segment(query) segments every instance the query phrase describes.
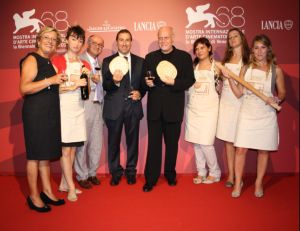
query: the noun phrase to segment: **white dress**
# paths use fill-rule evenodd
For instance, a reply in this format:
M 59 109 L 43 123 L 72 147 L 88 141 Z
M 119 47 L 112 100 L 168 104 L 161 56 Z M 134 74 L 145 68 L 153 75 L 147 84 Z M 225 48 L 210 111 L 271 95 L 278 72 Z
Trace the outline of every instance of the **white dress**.
M 61 121 L 61 130 L 62 142 L 64 143 L 79 142 L 86 141 L 86 130 L 85 113 L 83 101 L 81 98 L 81 92 L 79 87 L 78 89 L 64 93 L 60 93 L 60 99 Z M 70 85 L 74 84 L 71 78 L 80 78 L 81 72 L 82 62 L 72 62 L 72 63 L 68 61 L 68 57 L 65 56 L 66 60 L 66 73 L 69 78 L 65 85 Z
M 213 68 L 215 64 L 212 64 L 211 70 L 197 70 L 198 64 L 194 71 L 195 77 L 197 82 L 201 83 L 201 87 L 196 89 L 193 85 L 188 91 L 188 99 L 186 107 L 186 113 L 185 140 L 193 143 L 205 145 L 213 145 L 215 138 L 217 123 L 218 112 L 219 102 L 219 98 L 217 93 L 215 89 L 214 72 Z
M 244 88 L 244 98 L 241 107 L 237 127 L 237 131 L 234 146 L 260 150 L 273 151 L 278 149 L 279 139 L 279 135 L 276 111 L 270 105 L 266 105 L 264 101 L 256 96 L 250 91 Z M 271 84 L 272 74 L 270 69 L 268 74 L 264 71 L 256 69 L 252 69 L 252 67 L 249 67 L 245 74 L 245 80 L 255 87 L 257 89 L 267 96 L 271 97 L 273 95 L 271 91 Z
M 223 83 L 222 93 L 221 95 L 220 102 L 217 128 L 216 137 L 222 140 L 233 143 L 235 138 L 237 121 L 241 103 L 243 98 L 237 98 L 232 91 L 231 87 L 230 87 L 228 79 L 225 79 Z M 225 67 L 232 71 L 234 74 L 239 75 L 242 65 L 241 61 L 237 64 L 225 63 Z

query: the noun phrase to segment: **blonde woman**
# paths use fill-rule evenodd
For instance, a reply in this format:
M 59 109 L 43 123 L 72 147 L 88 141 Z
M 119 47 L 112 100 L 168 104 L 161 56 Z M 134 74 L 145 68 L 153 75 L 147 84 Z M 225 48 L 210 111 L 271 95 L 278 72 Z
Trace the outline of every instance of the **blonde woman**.
M 268 161 L 270 151 L 277 151 L 279 142 L 279 135 L 276 110 L 268 104 L 275 103 L 280 103 L 284 100 L 286 93 L 283 73 L 280 67 L 276 65 L 275 55 L 272 50 L 272 45 L 270 39 L 265 35 L 257 35 L 252 42 L 252 52 L 249 66 L 242 67 L 241 76 L 248 82 L 264 94 L 269 97 L 266 103 L 251 92 L 240 85 L 235 93 L 235 95 L 244 97 L 240 111 L 237 126 L 237 131 L 234 146 L 236 146 L 235 165 L 235 184 L 231 195 L 235 198 L 240 197 L 243 184 L 242 179 L 246 157 L 247 149 L 254 149 L 258 151 L 257 162 L 257 175 L 255 185 L 254 195 L 259 198 L 264 195 L 263 184 L 263 178 L 266 172 Z M 275 95 L 274 88 L 277 88 L 277 95 Z
M 63 199 L 58 199 L 53 193 L 50 180 L 50 168 L 49 161 L 60 158 L 61 154 L 60 112 L 59 103 L 59 85 L 65 80 L 64 76 L 60 74 L 56 74 L 55 70 L 50 61 L 50 58 L 53 54 L 61 41 L 61 37 L 57 30 L 51 27 L 43 27 L 37 35 L 36 44 L 37 51 L 28 54 L 20 63 L 21 76 L 20 87 L 20 91 L 24 97 L 24 101 L 22 113 L 26 151 L 27 165 L 27 177 L 29 188 L 29 194 L 27 201 L 30 208 L 38 212 L 49 212 L 51 209 L 49 205 L 59 206 L 65 203 Z M 42 184 L 42 192 L 39 194 L 38 183 L 38 176 L 40 176 Z

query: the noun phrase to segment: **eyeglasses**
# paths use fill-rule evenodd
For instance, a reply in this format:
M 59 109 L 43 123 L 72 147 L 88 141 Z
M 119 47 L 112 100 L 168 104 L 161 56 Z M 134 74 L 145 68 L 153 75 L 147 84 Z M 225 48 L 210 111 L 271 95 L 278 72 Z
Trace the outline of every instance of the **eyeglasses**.
M 58 39 L 57 41 L 57 38 L 53 38 L 46 36 L 42 36 L 41 38 L 48 42 L 57 43 Z
M 92 42 L 90 43 L 94 46 L 100 47 L 98 48 L 102 48 L 105 46 L 101 43 Z

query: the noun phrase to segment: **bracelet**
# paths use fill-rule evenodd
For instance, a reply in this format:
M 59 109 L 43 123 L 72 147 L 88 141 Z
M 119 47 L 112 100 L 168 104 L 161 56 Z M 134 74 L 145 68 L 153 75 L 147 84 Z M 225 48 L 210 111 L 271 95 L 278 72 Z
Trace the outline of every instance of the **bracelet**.
M 276 103 L 279 105 L 281 104 L 282 100 L 276 96 L 274 98 Z
M 50 89 L 51 83 L 47 80 L 49 79 L 45 78 L 46 85 L 48 89 Z

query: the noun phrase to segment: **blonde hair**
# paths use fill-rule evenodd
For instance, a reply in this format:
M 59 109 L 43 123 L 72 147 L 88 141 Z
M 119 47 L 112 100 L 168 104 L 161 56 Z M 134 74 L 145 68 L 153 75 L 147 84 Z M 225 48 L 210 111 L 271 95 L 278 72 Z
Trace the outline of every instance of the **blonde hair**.
M 39 48 L 38 43 L 41 39 L 41 38 L 45 33 L 54 32 L 56 33 L 57 37 L 57 41 L 56 46 L 58 46 L 62 41 L 61 35 L 60 34 L 57 29 L 54 28 L 50 26 L 46 26 L 42 28 L 41 29 L 38 33 L 36 39 L 35 47 L 38 48 Z

